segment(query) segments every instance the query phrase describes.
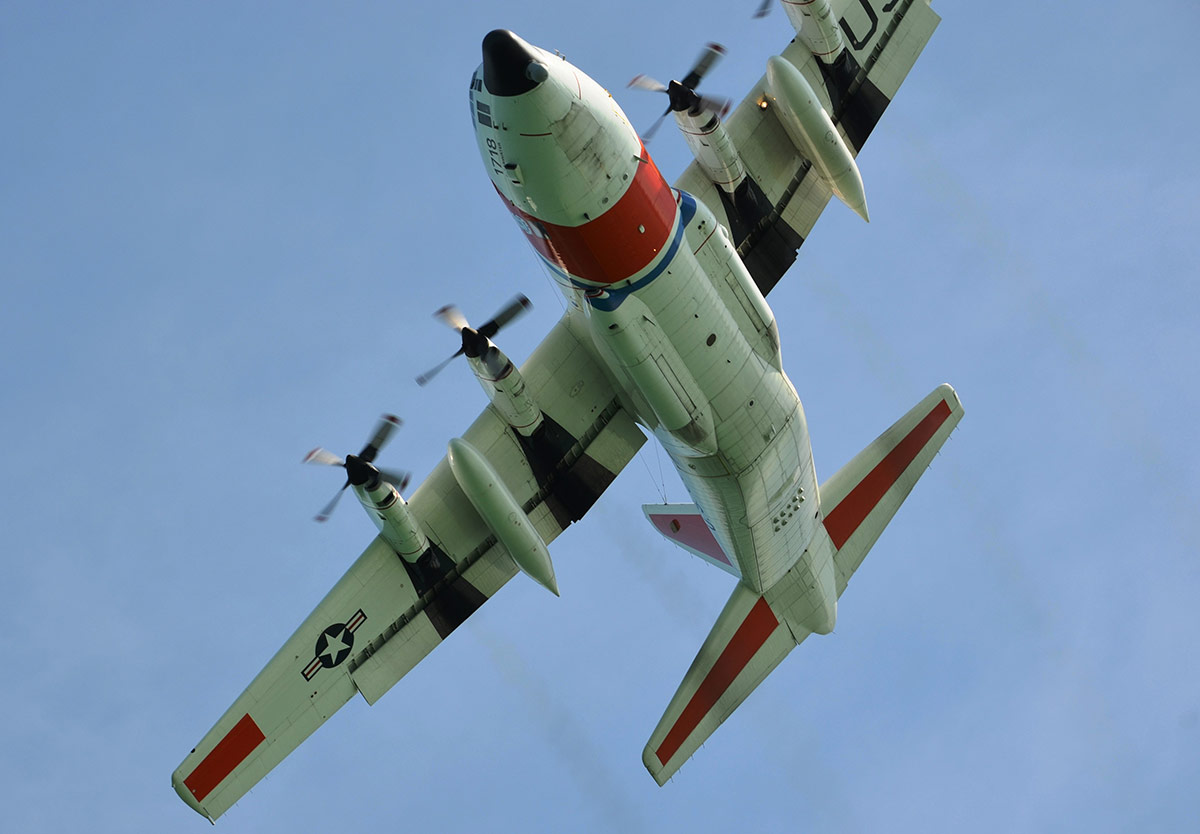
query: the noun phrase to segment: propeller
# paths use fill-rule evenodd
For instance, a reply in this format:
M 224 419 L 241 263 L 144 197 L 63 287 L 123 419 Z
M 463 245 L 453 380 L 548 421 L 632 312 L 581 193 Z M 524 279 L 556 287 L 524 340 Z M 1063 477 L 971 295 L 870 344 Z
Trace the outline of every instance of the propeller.
M 762 2 L 753 16 L 755 18 L 763 18 L 768 14 L 771 8 L 773 0 L 762 0 Z
M 314 449 L 305 456 L 304 463 L 343 467 L 347 470 L 347 480 L 330 501 L 314 518 L 320 523 L 328 520 L 345 490 L 352 484 L 364 484 L 370 481 L 372 475 L 377 473 L 382 480 L 392 484 L 399 490 L 404 491 L 412 476 L 408 472 L 380 469 L 371 464 L 396 428 L 403 424 L 396 415 L 384 414 L 369 441 L 357 455 L 349 455 L 343 458 L 321 447 Z
M 708 43 L 693 66 L 681 81 L 674 81 L 666 84 L 646 75 L 639 74 L 629 82 L 628 87 L 653 92 L 667 92 L 671 102 L 664 112 L 642 136 L 643 143 L 648 143 L 671 112 L 690 110 L 694 112 L 709 110 L 721 116 L 728 112 L 731 102 L 728 98 L 698 95 L 695 90 L 699 83 L 726 51 L 722 44 Z
M 435 312 L 434 316 L 461 334 L 462 345 L 456 352 L 433 368 L 415 379 L 421 387 L 427 384 L 458 356 L 465 355 L 473 358 L 481 356 L 488 348 L 490 339 L 510 322 L 532 306 L 528 298 L 522 294 L 518 294 L 503 308 L 477 329 L 471 327 L 459 308 L 453 305 L 444 306 Z

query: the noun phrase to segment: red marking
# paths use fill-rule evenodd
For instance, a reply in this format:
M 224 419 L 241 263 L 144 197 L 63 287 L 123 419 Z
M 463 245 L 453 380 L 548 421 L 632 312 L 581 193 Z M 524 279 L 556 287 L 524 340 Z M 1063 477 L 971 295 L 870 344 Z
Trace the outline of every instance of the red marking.
M 651 515 L 650 519 L 655 528 L 666 537 L 701 552 L 718 561 L 733 566 L 699 513 L 678 516 L 658 515 Z
M 562 226 L 545 222 L 525 212 L 504 197 L 504 202 L 511 212 L 518 217 L 529 241 L 540 254 L 569 274 L 594 283 L 611 284 L 624 280 L 645 269 L 668 243 L 677 212 L 676 197 L 642 146 L 642 158 L 625 193 L 602 214 L 578 226 Z
M 865 476 L 825 518 L 824 525 L 836 548 L 840 549 L 899 478 L 941 426 L 951 416 L 951 406 L 943 399 Z
M 760 597 L 719 657 L 655 753 L 664 766 L 678 750 L 778 626 L 778 621 L 764 598 Z
M 204 800 L 220 782 L 225 778 L 240 764 L 265 740 L 265 736 L 250 716 L 246 714 L 213 749 L 202 761 L 184 782 L 198 802 Z

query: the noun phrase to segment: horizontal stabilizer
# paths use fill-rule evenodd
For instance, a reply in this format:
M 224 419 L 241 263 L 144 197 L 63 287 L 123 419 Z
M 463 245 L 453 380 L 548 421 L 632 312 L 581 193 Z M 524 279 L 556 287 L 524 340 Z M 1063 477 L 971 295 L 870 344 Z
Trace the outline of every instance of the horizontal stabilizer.
M 741 573 L 735 561 L 728 556 L 717 541 L 695 504 L 643 504 L 643 512 L 656 530 L 669 540 L 690 553 L 740 579 Z
M 825 482 L 819 489 L 824 525 L 836 549 L 837 592 L 840 597 L 851 577 L 964 414 L 955 389 L 944 383 L 932 392 Z
M 643 762 L 659 785 L 664 784 L 711 734 L 782 660 L 797 643 L 786 623 L 774 613 L 769 603 L 759 594 L 739 582 L 718 618 L 643 751 Z

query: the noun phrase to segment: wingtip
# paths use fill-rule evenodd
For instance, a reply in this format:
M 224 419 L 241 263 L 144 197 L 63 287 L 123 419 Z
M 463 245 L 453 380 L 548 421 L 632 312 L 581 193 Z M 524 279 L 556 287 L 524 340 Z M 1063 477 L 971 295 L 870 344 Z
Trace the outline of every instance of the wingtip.
M 670 775 L 666 770 L 662 763 L 658 760 L 657 755 L 648 743 L 643 751 L 642 758 L 643 764 L 658 786 L 664 786 Z
M 172 786 L 181 799 L 191 808 L 199 814 L 207 819 L 211 824 L 215 824 L 215 819 L 204 810 L 190 790 L 184 782 L 182 768 L 175 771 L 172 775 Z

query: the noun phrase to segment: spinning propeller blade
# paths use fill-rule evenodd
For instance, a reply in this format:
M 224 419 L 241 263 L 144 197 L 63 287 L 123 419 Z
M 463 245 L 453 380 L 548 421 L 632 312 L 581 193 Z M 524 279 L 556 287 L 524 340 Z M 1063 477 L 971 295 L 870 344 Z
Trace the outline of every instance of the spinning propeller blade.
M 373 461 L 378 453 L 388 440 L 395 429 L 402 425 L 402 421 L 394 415 L 384 414 L 377 426 L 373 435 L 358 456 L 362 460 L 369 463 Z
M 459 331 L 469 326 L 468 321 L 456 305 L 446 305 L 435 312 L 434 316 L 445 323 L 453 329 Z
M 304 463 L 339 466 L 344 466 L 345 462 L 343 458 L 334 454 L 323 448 L 318 447 L 307 454 L 303 460 Z
M 640 89 L 655 92 L 664 92 L 668 89 L 666 85 L 655 79 L 645 75 L 639 74 L 630 81 L 627 86 L 630 88 Z
M 324 522 L 328 520 L 338 503 L 345 490 L 349 485 L 348 481 L 335 495 L 330 501 L 313 519 L 318 522 Z
M 726 50 L 722 45 L 711 41 L 705 47 L 695 64 L 680 83 L 685 87 L 694 91 L 704 77 L 721 57 L 725 56 Z
M 513 300 L 487 322 L 478 329 L 478 333 L 489 339 L 507 324 L 532 306 L 528 298 L 522 294 L 518 294 Z

